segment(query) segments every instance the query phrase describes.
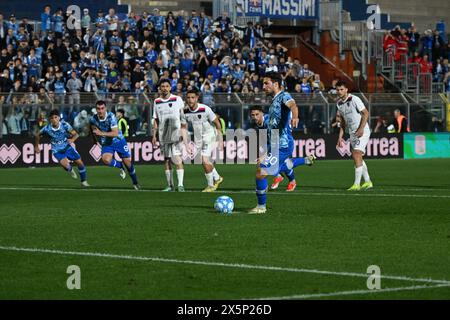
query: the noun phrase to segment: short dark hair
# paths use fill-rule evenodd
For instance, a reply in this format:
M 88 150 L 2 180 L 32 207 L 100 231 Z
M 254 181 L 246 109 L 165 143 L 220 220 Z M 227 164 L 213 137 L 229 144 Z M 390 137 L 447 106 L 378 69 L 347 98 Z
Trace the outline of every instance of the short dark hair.
M 276 72 L 269 72 L 265 74 L 265 77 L 270 78 L 272 82 L 277 83 L 278 83 L 281 88 L 282 84 L 282 78 L 280 74 Z
M 342 86 L 346 88 L 348 88 L 347 84 L 345 84 L 347 83 L 341 80 L 338 80 L 337 84 L 336 82 L 336 87 L 342 87 Z
M 186 92 L 186 96 L 188 94 L 195 94 L 197 96 L 201 95 L 200 94 L 199 90 L 198 90 L 195 88 L 189 90 Z
M 56 116 L 60 117 L 60 113 L 59 110 L 55 109 L 54 109 L 52 110 L 51 110 L 49 114 L 49 118 L 53 117 L 51 116 Z
M 258 111 L 263 112 L 263 110 L 262 106 L 253 106 L 250 108 L 250 112 L 253 111 Z
M 106 102 L 103 100 L 98 100 L 96 103 L 96 107 L 100 106 L 101 105 L 105 105 L 106 107 Z
M 159 87 L 164 83 L 169 83 L 167 84 L 171 85 L 171 81 L 169 79 L 165 78 L 161 79 L 160 79 L 157 86 Z
M 121 113 L 123 116 L 125 113 L 126 112 L 122 109 L 118 109 L 117 112 Z

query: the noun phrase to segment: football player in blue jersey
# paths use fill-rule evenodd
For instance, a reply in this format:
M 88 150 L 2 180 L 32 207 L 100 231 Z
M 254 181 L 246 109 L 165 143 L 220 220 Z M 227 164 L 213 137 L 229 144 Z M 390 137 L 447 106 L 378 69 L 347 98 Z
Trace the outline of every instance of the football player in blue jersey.
M 290 158 L 289 160 L 285 160 L 289 163 L 292 162 L 292 169 L 290 169 L 286 166 L 279 166 L 279 171 L 276 175 L 270 188 L 273 190 L 277 189 L 280 183 L 285 179 L 283 175 L 288 178 L 289 182 L 286 191 L 289 192 L 293 192 L 297 186 L 293 169 L 298 166 L 306 164 L 306 165 L 311 166 L 316 159 L 314 155 L 310 155 L 303 158 Z M 250 111 L 250 117 L 251 119 L 250 128 L 256 130 L 268 129 L 269 115 L 264 113 L 262 106 L 253 106 Z M 262 148 L 265 149 L 265 146 Z
M 291 95 L 283 90 L 282 81 L 280 74 L 273 72 L 268 72 L 263 79 L 263 88 L 266 94 L 273 96 L 272 102 L 269 108 L 268 116 L 265 120 L 268 135 L 267 148 L 267 153 L 262 157 L 258 161 L 256 176 L 256 192 L 258 204 L 255 208 L 249 211 L 250 214 L 261 214 L 266 212 L 267 191 L 268 187 L 267 176 L 270 175 L 278 177 L 282 171 L 287 175 L 290 181 L 295 183 L 294 168 L 300 165 L 313 163 L 314 156 L 303 158 L 292 158 L 294 146 L 294 142 L 292 134 L 292 128 L 296 128 L 299 122 L 298 115 L 298 108 L 294 100 Z
M 77 132 L 66 122 L 61 120 L 59 111 L 55 109 L 50 112 L 49 117 L 50 123 L 41 129 L 39 133 L 35 137 L 35 153 L 40 153 L 40 146 L 39 146 L 41 137 L 46 136 L 50 137 L 51 141 L 51 148 L 53 155 L 59 162 L 64 169 L 71 174 L 74 179 L 77 179 L 77 175 L 72 167 L 71 162 L 73 162 L 77 165 L 80 177 L 82 187 L 89 187 L 86 177 L 86 169 L 80 155 L 79 154 L 72 145 L 79 136 Z
M 133 186 L 136 190 L 140 190 L 134 166 L 131 161 L 131 157 L 127 143 L 121 131 L 118 127 L 117 117 L 111 112 L 107 111 L 105 101 L 99 100 L 96 104 L 96 114 L 92 117 L 90 121 L 92 133 L 97 137 L 100 137 L 99 142 L 101 146 L 102 160 L 104 164 L 113 167 L 120 168 L 120 175 L 124 180 L 126 176 L 124 168 L 126 168 L 133 182 Z M 116 152 L 123 161 L 118 161 L 113 158 Z

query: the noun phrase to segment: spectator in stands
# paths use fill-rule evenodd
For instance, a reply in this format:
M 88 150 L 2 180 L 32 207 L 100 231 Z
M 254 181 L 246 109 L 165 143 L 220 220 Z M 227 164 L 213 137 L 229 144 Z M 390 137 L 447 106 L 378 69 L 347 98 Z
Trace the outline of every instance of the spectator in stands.
M 116 112 L 116 116 L 118 120 L 118 125 L 119 129 L 122 133 L 125 138 L 127 138 L 129 135 L 129 126 L 127 121 L 125 117 L 125 111 L 122 109 L 118 109 Z M 123 96 L 119 97 L 122 98 Z
M 76 117 L 74 119 L 73 128 L 78 132 L 81 137 L 84 137 L 89 135 L 89 118 L 88 114 L 86 110 L 82 110 L 82 111 L 78 113 Z
M 229 27 L 231 23 L 231 21 L 229 17 L 228 16 L 228 12 L 224 11 L 221 16 L 216 19 L 216 20 L 219 24 L 220 28 L 223 32 L 227 32 L 229 31 Z
M 312 82 L 312 88 L 313 92 L 323 92 L 325 91 L 325 87 L 324 83 L 320 80 L 320 76 L 319 74 L 315 74 L 314 76 L 314 80 Z
M 395 132 L 398 133 L 410 132 L 409 126 L 407 118 L 403 115 L 401 113 L 400 109 L 396 109 L 394 112 L 395 123 L 394 121 Z
M 23 114 L 21 109 L 17 106 L 18 100 L 16 96 L 15 95 L 12 99 L 12 103 L 9 108 L 8 112 L 5 118 L 8 128 L 8 133 L 11 135 L 17 135 L 15 136 L 21 135 L 22 132 L 20 123 L 23 117 Z
M 433 116 L 432 119 L 430 129 L 429 131 L 434 132 L 440 132 L 444 131 L 443 121 L 435 116 Z
M 413 24 L 406 35 L 408 38 L 408 47 L 409 57 L 412 57 L 416 51 L 417 52 L 419 50 L 420 42 L 420 35 L 417 31 L 416 27 Z
M 52 24 L 51 17 L 51 7 L 50 5 L 46 5 L 44 6 L 44 10 L 41 14 L 41 27 L 43 32 L 46 33 L 51 29 L 51 22 Z
M 427 55 L 432 61 L 433 42 L 433 35 L 431 30 L 426 30 L 421 40 L 422 42 L 422 56 L 423 56 Z
M 334 134 L 338 134 L 340 130 L 341 124 L 341 119 L 340 114 L 341 113 L 337 112 L 334 117 L 331 121 L 331 131 L 330 133 Z
M 7 30 L 8 30 L 6 22 L 4 21 L 3 14 L 0 13 L 0 50 L 4 48 L 6 48 L 6 40 Z
M 432 73 L 433 69 L 433 63 L 428 59 L 428 55 L 424 55 L 422 59 L 420 61 L 420 69 L 422 73 Z
M 71 104 L 80 104 L 80 91 L 82 90 L 83 86 L 82 82 L 81 81 L 77 76 L 77 72 L 76 71 L 72 71 L 71 73 L 71 77 L 67 82 L 66 86 L 68 90 L 69 95 L 68 96 L 68 103 Z
M 81 19 L 81 26 L 83 35 L 84 35 L 88 32 L 89 28 L 90 30 L 91 18 L 89 14 L 89 10 L 88 8 L 84 8 L 83 11 L 83 15 Z
M 448 43 L 448 39 L 446 31 L 446 25 L 443 19 L 441 19 L 441 20 L 437 22 L 436 27 L 436 31 L 440 33 L 439 34 L 443 42 L 446 44 Z
M 432 52 L 433 62 L 435 62 L 440 58 L 444 57 L 445 56 L 445 52 L 446 46 L 443 39 L 442 38 L 440 32 L 437 30 L 434 31 L 432 46 Z
M 302 83 L 300 84 L 301 92 L 304 94 L 310 94 L 312 93 L 312 89 L 310 84 L 307 78 L 305 76 L 302 80 Z
M 337 86 L 338 81 L 337 79 L 333 79 L 331 87 L 328 90 L 328 94 L 335 95 L 337 95 L 337 89 L 336 84 Z

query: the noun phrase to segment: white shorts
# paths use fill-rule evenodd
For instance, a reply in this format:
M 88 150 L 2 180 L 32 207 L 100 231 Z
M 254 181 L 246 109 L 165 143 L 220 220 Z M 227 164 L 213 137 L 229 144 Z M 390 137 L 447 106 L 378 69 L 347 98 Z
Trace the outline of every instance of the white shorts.
M 199 151 L 201 152 L 201 156 L 210 157 L 211 157 L 212 153 L 216 146 L 216 144 L 215 137 L 211 137 L 209 138 L 203 139 L 195 144 L 196 148 L 196 153 L 197 155 Z
M 350 141 L 352 149 L 360 151 L 364 154 L 366 153 L 366 147 L 369 141 L 370 137 L 370 131 L 365 131 L 362 137 L 358 138 L 355 134 L 350 134 Z
M 175 156 L 181 156 L 182 154 L 182 142 L 178 142 L 174 143 L 161 143 L 160 148 L 162 153 L 165 158 L 171 158 Z

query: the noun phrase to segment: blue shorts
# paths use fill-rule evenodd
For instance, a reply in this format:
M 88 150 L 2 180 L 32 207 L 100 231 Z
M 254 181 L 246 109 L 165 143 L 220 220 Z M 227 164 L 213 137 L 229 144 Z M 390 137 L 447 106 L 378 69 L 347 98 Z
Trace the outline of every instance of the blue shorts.
M 59 152 L 53 153 L 53 156 L 59 161 L 60 161 L 66 158 L 71 161 L 73 161 L 77 160 L 81 158 L 80 154 L 71 146 L 68 146 L 68 148 L 64 150 Z
M 278 149 L 278 154 L 269 153 L 259 165 L 259 167 L 263 169 L 268 175 L 276 176 L 280 173 L 280 169 L 287 159 L 291 157 L 293 152 L 294 145 L 290 143 L 287 148 L 282 148 Z
M 125 139 L 120 139 L 122 140 L 117 141 L 110 145 L 106 146 L 102 146 L 102 149 L 101 154 L 110 153 L 114 155 L 115 152 L 117 152 L 120 158 L 131 158 L 131 155 L 129 151 L 129 148 Z

